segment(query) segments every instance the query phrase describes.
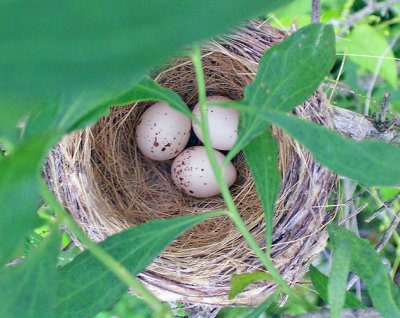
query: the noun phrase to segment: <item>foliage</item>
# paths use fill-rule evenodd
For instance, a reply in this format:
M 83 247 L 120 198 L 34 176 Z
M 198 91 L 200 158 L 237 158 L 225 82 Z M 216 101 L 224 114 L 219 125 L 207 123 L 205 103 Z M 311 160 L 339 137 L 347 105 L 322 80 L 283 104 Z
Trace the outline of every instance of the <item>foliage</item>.
M 108 271 L 106 266 L 93 256 L 88 250 L 77 256 L 74 261 L 57 270 L 58 287 L 55 307 L 57 317 L 90 317 L 100 311 L 105 310 L 113 306 L 126 290 L 126 286 L 112 273 Z M 112 236 L 100 243 L 101 247 L 130 271 L 134 275 L 138 274 L 149 265 L 152 261 L 165 247 L 186 230 L 211 216 L 208 214 L 204 214 L 164 220 L 154 220 Z
M 251 272 L 253 273 L 239 274 L 234 274 L 232 275 L 231 284 L 231 289 L 229 293 L 229 298 L 232 299 L 236 297 L 238 295 L 247 287 L 253 283 L 263 280 L 271 280 L 272 278 L 268 273 L 264 272 Z
M 299 18 L 300 25 L 305 25 L 310 10 L 305 1 L 276 1 L 252 0 L 160 1 L 147 2 L 118 0 L 111 2 L 86 2 L 72 1 L 56 4 L 49 1 L 26 3 L 7 1 L 0 4 L 0 195 L 0 299 L 6 300 L 0 306 L 0 317 L 88 317 L 112 308 L 126 291 L 128 283 L 113 275 L 118 269 L 129 270 L 131 281 L 141 271 L 179 235 L 201 221 L 216 214 L 152 221 L 111 237 L 97 246 L 119 264 L 116 268 L 90 249 L 75 257 L 75 253 L 60 250 L 59 226 L 66 225 L 77 236 L 76 229 L 40 188 L 42 164 L 50 148 L 67 133 L 90 125 L 108 113 L 110 105 L 123 105 L 136 101 L 164 100 L 189 117 L 191 113 L 178 95 L 159 86 L 148 77 L 151 70 L 170 57 L 180 54 L 194 55 L 186 46 L 225 32 L 249 18 L 265 14 L 283 16 L 278 25 L 288 25 L 295 13 Z M 334 29 L 326 24 L 312 24 L 299 30 L 264 54 L 255 81 L 246 87 L 243 101 L 228 104 L 241 110 L 239 139 L 228 158 L 244 150 L 265 212 L 267 228 L 267 250 L 271 247 L 273 208 L 279 190 L 280 178 L 277 162 L 277 146 L 270 129 L 271 125 L 277 125 L 309 149 L 316 159 L 334 171 L 359 182 L 364 186 L 398 186 L 400 178 L 400 152 L 398 148 L 376 141 L 353 142 L 325 128 L 286 114 L 312 94 L 331 70 L 335 59 Z M 357 274 L 368 287 L 369 299 L 383 317 L 399 316 L 399 292 L 381 259 L 368 242 L 339 227 L 330 227 L 331 245 L 334 255 L 330 278 L 311 267 L 311 279 L 316 290 L 332 310 L 332 316 L 338 317 L 342 307 L 364 307 L 363 303 L 345 290 L 349 270 Z M 387 44 L 400 33 L 400 27 L 391 21 L 399 18 L 400 8 L 394 5 L 389 16 L 374 14 L 357 21 L 338 43 L 338 48 L 349 55 L 344 67 L 343 80 L 357 93 L 336 93 L 335 101 L 353 109 L 361 109 L 360 102 L 369 89 L 364 80 L 377 71 L 380 76 L 376 90 L 371 93 L 372 107 L 376 109 L 383 92 L 397 89 L 398 84 L 396 59 L 400 46 Z M 244 226 L 226 188 L 223 194 L 229 210 L 219 213 L 229 215 L 269 272 L 233 276 L 230 296 L 234 297 L 251 283 L 267 279 L 275 280 L 305 311 L 312 307 L 287 286 L 274 268 L 268 253 L 264 254 Z M 336 31 L 341 32 L 348 27 L 341 23 L 363 4 L 358 1 L 330 1 L 323 3 L 324 20 L 337 19 Z M 158 308 L 159 302 L 144 292 L 146 305 L 134 298 L 129 298 L 135 314 L 151 315 L 151 310 L 166 317 L 172 315 Z M 249 317 L 256 317 L 263 312 L 272 311 L 277 299 L 270 296 L 256 310 L 243 313 Z M 388 251 L 386 256 L 393 259 L 393 272 L 400 264 L 400 237 L 393 234 L 395 256 Z M 41 240 L 33 231 L 44 223 L 51 231 Z M 23 262 L 16 266 L 4 265 L 25 250 Z M 400 95 L 393 94 L 392 107 L 400 109 Z M 338 76 L 340 64 L 336 63 L 331 76 Z M 30 236 L 33 245 L 24 246 L 25 239 Z M 381 192 L 393 192 L 393 188 L 377 188 Z M 381 224 L 387 227 L 390 222 L 385 215 Z M 380 69 L 376 57 L 384 55 Z M 122 315 L 117 306 L 111 312 Z M 203 84 L 199 81 L 199 96 Z M 213 172 L 220 173 L 219 166 Z M 221 189 L 227 186 L 220 182 Z
M 312 281 L 313 286 L 324 301 L 324 302 L 328 303 L 328 286 L 329 278 L 322 273 L 315 267 L 311 265 L 310 268 L 310 277 Z M 345 301 L 343 307 L 346 308 L 365 308 L 365 306 L 354 294 L 350 292 L 346 292 L 345 297 Z M 333 280 L 331 276 L 331 281 Z
M 5 267 L 0 273 L 0 288 L 3 301 L 0 307 L 0 317 L 25 317 L 29 318 L 44 317 L 55 317 L 54 309 L 56 288 L 55 284 L 56 272 L 56 261 L 59 248 L 58 243 L 58 229 L 54 229 L 52 234 L 21 264 L 14 267 Z
M 370 72 L 374 72 L 377 66 L 377 60 L 363 57 L 356 57 L 361 51 L 365 55 L 387 58 L 382 60 L 382 64 L 379 71 L 379 75 L 380 75 L 391 84 L 393 88 L 396 88 L 398 84 L 398 80 L 396 62 L 394 59 L 394 54 L 392 50 L 381 32 L 380 32 L 371 26 L 367 25 L 360 25 L 359 27 L 355 28 L 346 39 L 338 42 L 338 51 L 348 55 L 348 58 L 359 66 L 361 70 L 365 70 Z
M 358 181 L 367 186 L 395 186 L 399 185 L 400 175 L 400 166 L 396 164 L 400 161 L 400 150 L 398 147 L 374 140 L 368 140 L 357 142 L 341 136 L 337 133 L 322 127 L 286 114 L 272 111 L 251 110 L 265 120 L 278 126 L 290 135 L 308 148 L 317 160 L 339 174 Z
M 344 286 L 338 286 L 333 291 L 332 287 L 337 283 L 333 280 L 340 279 L 339 276 L 348 271 L 349 269 L 362 278 L 369 288 L 368 292 L 375 307 L 384 317 L 393 317 L 400 316 L 400 293 L 398 288 L 391 280 L 386 267 L 381 261 L 372 246 L 366 241 L 357 237 L 357 236 L 341 227 L 330 226 L 329 229 L 330 237 L 332 241 L 334 251 L 339 251 L 339 257 L 346 253 L 347 259 L 334 259 L 335 265 L 328 287 L 328 299 L 335 297 L 341 298 L 344 294 Z M 338 307 L 342 305 L 341 300 L 336 300 Z M 340 268 L 341 264 L 345 266 L 340 274 Z

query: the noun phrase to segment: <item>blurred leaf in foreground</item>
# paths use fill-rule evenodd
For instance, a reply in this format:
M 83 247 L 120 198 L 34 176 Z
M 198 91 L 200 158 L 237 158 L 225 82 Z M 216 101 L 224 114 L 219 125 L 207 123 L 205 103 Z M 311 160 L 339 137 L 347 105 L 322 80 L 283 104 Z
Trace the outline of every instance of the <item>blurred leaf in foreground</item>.
M 0 266 L 6 262 L 13 252 L 23 241 L 33 229 L 37 218 L 36 211 L 38 207 L 38 200 L 39 196 L 38 183 L 42 161 L 47 153 L 42 150 L 48 148 L 52 137 L 46 134 L 32 140 L 25 141 L 21 146 L 9 155 L 0 159 L 0 262 Z
M 114 305 L 127 289 L 125 285 L 89 252 L 85 251 L 76 257 L 72 262 L 61 268 L 58 272 L 58 288 L 56 307 L 57 317 L 84 317 L 91 316 Z M 206 214 L 189 216 L 171 219 L 153 220 L 112 236 L 100 243 L 101 247 L 128 269 L 135 276 L 144 269 L 175 239 L 184 232 L 205 219 L 215 216 L 215 212 Z
M 56 262 L 59 249 L 59 243 L 58 230 L 54 229 L 52 234 L 46 238 L 40 246 L 35 251 L 31 252 L 30 256 L 19 265 L 6 267 L 0 273 L 0 297 L 1 301 L 0 310 L 0 317 L 4 317 L 15 318 L 19 317 L 30 318 L 50 318 L 55 317 L 55 312 L 54 308 L 56 287 Z
M 0 128 L 0 134 L 14 134 L 12 128 L 35 107 L 50 104 L 57 108 L 63 103 L 68 106 L 60 111 L 67 114 L 73 105 L 70 101 L 84 101 L 80 107 L 80 111 L 85 112 L 87 108 L 99 106 L 108 101 L 127 92 L 150 71 L 162 62 L 178 53 L 184 46 L 228 31 L 238 24 L 263 12 L 267 12 L 286 4 L 290 0 L 235 0 L 219 0 L 187 1 L 177 0 L 129 1 L 125 0 L 105 1 L 83 1 L 73 0 L 55 3 L 49 0 L 36 2 L 1 1 L 0 9 L 0 127 L 7 123 L 7 129 Z M 14 113 L 10 122 L 8 113 L 11 108 Z M 60 110 L 56 109 L 47 111 L 56 115 Z

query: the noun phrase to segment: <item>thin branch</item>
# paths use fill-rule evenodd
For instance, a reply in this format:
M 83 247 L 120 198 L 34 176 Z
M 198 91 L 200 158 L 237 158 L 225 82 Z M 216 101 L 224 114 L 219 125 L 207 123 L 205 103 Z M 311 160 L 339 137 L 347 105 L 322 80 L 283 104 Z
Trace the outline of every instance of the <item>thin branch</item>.
M 335 26 L 343 27 L 338 35 L 339 36 L 343 36 L 353 25 L 362 20 L 376 11 L 383 12 L 383 13 L 387 11 L 395 4 L 400 2 L 399 0 L 388 0 L 380 2 L 373 1 L 369 1 L 368 5 L 355 13 L 350 15 L 344 20 L 332 20 L 331 23 Z
M 388 110 L 389 104 L 390 94 L 388 91 L 386 94 L 385 92 L 384 98 L 381 109 L 381 112 L 379 113 L 377 122 L 382 124 L 383 123 L 386 121 L 386 115 Z
M 343 73 L 343 71 L 346 59 L 346 54 L 344 54 L 339 71 L 335 81 L 335 83 L 333 87 L 329 98 L 329 102 L 331 102 L 332 99 L 335 92 L 341 76 Z
M 321 13 L 320 6 L 320 0 L 312 0 L 312 23 L 319 23 L 320 21 L 320 15 L 321 17 L 320 11 Z
M 388 228 L 385 232 L 381 239 L 377 245 L 375 249 L 379 253 L 387 243 L 391 237 L 394 232 L 397 228 L 400 222 L 400 218 L 399 214 L 396 214 Z
M 372 216 L 367 219 L 366 220 L 367 223 L 371 222 L 373 219 L 386 209 L 391 208 L 395 202 L 399 199 L 400 199 L 400 192 L 393 197 L 393 198 L 389 200 L 384 202 L 381 207 L 378 208 L 372 215 Z
M 366 101 L 364 109 L 364 115 L 368 116 L 369 112 L 369 109 L 372 93 L 376 83 L 379 73 L 385 57 L 387 53 L 391 50 L 396 43 L 400 35 L 400 32 L 397 32 L 397 33 L 386 48 L 382 53 L 380 58 L 378 60 L 372 77 L 368 87 Z
M 368 206 L 368 203 L 366 203 L 364 204 L 358 208 L 348 216 L 346 218 L 339 222 L 339 225 L 342 225 L 349 220 L 354 218 L 355 217 L 363 210 Z

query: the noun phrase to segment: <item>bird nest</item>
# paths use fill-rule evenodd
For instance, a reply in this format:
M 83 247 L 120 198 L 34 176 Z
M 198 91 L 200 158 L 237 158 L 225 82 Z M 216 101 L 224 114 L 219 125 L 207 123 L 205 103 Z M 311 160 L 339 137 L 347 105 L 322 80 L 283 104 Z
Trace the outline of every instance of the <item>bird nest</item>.
M 45 173 L 50 186 L 63 204 L 92 240 L 98 242 L 115 233 L 150 220 L 196 214 L 226 208 L 220 195 L 204 199 L 197 199 L 183 194 L 172 182 L 170 172 L 171 161 L 163 162 L 154 162 L 143 157 L 136 146 L 135 137 L 135 125 L 149 103 L 136 103 L 126 106 L 112 108 L 109 115 L 103 118 L 93 126 L 67 136 L 53 150 L 48 159 Z M 233 300 L 228 299 L 231 275 L 265 270 L 230 219 L 224 216 L 205 221 L 191 229 L 176 240 L 138 276 L 161 300 L 197 304 L 208 304 L 213 306 L 238 305 L 256 305 L 273 292 L 277 285 L 271 282 L 262 282 L 254 284 Z M 273 129 L 279 144 L 279 164 L 282 177 L 282 183 L 275 209 L 273 240 L 271 255 L 275 265 L 289 284 L 295 284 L 306 270 L 308 262 L 326 247 L 327 234 L 323 229 L 327 219 L 326 208 L 328 198 L 335 185 L 335 176 L 322 166 L 301 146 L 278 130 Z M 265 24 L 252 22 L 231 35 L 206 43 L 203 48 L 203 62 L 208 95 L 222 95 L 234 100 L 242 98 L 244 87 L 254 79 L 260 57 L 264 51 L 285 38 L 286 34 Z M 265 250 L 265 231 L 264 216 L 252 176 L 242 154 L 233 159 L 239 177 L 231 190 L 236 205 L 247 227 L 260 246 Z M 193 65 L 188 58 L 178 58 L 163 67 L 154 77 L 162 86 L 172 89 L 181 96 L 191 109 L 197 102 L 197 91 Z M 322 93 L 318 92 L 294 111 L 297 116 L 331 127 L 331 114 L 328 103 Z

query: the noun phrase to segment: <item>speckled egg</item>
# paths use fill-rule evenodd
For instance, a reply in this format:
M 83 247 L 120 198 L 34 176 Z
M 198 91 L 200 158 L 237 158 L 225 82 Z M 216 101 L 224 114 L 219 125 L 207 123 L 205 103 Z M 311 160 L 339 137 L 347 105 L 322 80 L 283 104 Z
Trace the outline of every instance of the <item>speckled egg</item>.
M 171 169 L 172 179 L 176 186 L 188 195 L 198 198 L 205 198 L 217 195 L 220 191 L 217 181 L 214 175 L 206 153 L 206 148 L 202 146 L 195 146 L 187 149 L 177 156 L 173 162 Z M 226 182 L 229 187 L 236 181 L 237 173 L 235 168 L 232 163 L 229 163 L 224 170 L 224 177 Z M 223 154 L 215 150 L 216 157 L 219 164 L 222 164 L 225 158 Z
M 143 113 L 136 126 L 136 141 L 138 147 L 144 156 L 150 159 L 158 161 L 163 161 L 171 159 L 177 156 L 186 146 L 190 137 L 191 125 L 191 120 L 181 113 L 172 108 L 168 104 L 161 102 L 157 102 L 151 106 Z
M 213 148 L 220 150 L 227 151 L 231 149 L 237 139 L 238 135 L 239 112 L 235 109 L 216 106 L 208 106 L 207 112 L 208 116 L 208 122 L 210 133 L 210 137 Z M 207 101 L 229 101 L 229 98 L 222 96 L 211 96 L 207 97 Z M 200 127 L 193 123 L 193 129 L 197 137 L 203 142 L 203 138 Z M 193 115 L 200 120 L 201 117 L 199 103 L 193 108 Z

